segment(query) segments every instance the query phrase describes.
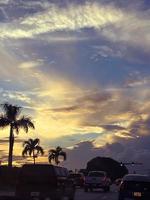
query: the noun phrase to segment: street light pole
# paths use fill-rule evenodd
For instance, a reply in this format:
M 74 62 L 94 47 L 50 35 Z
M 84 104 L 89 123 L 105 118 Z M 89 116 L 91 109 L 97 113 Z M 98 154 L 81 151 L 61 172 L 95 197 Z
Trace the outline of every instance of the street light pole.
M 142 165 L 142 163 L 138 162 L 120 162 L 120 166 L 124 166 L 129 165 L 133 166 L 136 165 Z M 136 174 L 136 171 L 133 171 L 134 174 Z

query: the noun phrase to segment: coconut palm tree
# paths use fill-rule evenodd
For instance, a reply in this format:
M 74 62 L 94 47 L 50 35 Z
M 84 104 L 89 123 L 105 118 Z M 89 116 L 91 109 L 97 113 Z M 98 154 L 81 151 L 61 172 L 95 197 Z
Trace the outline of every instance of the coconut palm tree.
M 39 155 L 43 155 L 44 153 L 44 151 L 42 147 L 40 146 L 39 145 L 40 141 L 37 137 L 36 139 L 30 139 L 24 142 L 23 145 L 24 148 L 22 152 L 22 156 L 24 157 L 28 155 L 33 157 L 34 164 L 35 164 L 35 160 Z
M 8 103 L 3 103 L 5 104 L 1 104 L 2 110 L 5 111 L 1 114 L 0 115 L 0 128 L 4 128 L 9 126 L 10 127 L 9 142 L 9 149 L 8 162 L 8 166 L 11 167 L 12 167 L 13 155 L 14 139 L 14 132 L 16 132 L 16 134 L 19 134 L 20 129 L 23 128 L 27 133 L 29 128 L 33 128 L 34 130 L 34 125 L 30 117 L 20 116 L 20 119 L 19 116 L 21 112 L 21 107 L 14 105 L 12 105 Z
M 59 158 L 61 155 L 63 158 L 63 160 L 66 160 L 66 152 L 62 151 L 62 148 L 59 146 L 57 146 L 56 149 L 50 149 L 48 155 L 48 159 L 50 164 L 52 161 L 56 162 L 54 163 L 58 165 L 60 163 Z

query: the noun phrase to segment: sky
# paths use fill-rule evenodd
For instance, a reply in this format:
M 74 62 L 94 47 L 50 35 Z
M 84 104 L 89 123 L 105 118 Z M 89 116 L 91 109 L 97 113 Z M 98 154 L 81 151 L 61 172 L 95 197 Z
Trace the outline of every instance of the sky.
M 48 149 L 54 148 L 59 145 L 67 152 L 68 158 L 62 165 L 71 168 L 84 168 L 90 159 L 97 156 L 104 156 L 111 157 L 120 162 L 143 162 L 142 169 L 146 170 L 150 169 L 150 125 L 150 93 L 149 89 L 150 83 L 150 4 L 149 0 L 46 0 L 0 0 L 0 103 L 8 102 L 22 107 L 22 115 L 31 116 L 35 125 L 35 130 L 31 130 L 26 135 L 22 130 L 16 137 L 16 142 L 14 148 L 14 164 L 18 164 L 24 162 L 30 162 L 30 159 L 24 159 L 21 157 L 22 147 L 22 142 L 30 138 L 40 138 L 41 145 L 45 150 L 45 156 L 37 160 L 40 162 L 47 162 L 47 155 Z M 3 163 L 7 162 L 9 129 L 0 129 L 0 157 Z

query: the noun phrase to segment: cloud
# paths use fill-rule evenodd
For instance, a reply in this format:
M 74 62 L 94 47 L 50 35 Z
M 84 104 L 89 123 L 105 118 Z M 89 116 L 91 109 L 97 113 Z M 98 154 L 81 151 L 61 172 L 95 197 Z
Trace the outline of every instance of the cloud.
M 149 136 L 145 137 L 142 137 L 134 139 L 129 139 L 124 141 L 124 139 L 118 138 L 119 139 L 116 138 L 117 141 L 113 143 L 107 143 L 105 146 L 96 148 L 95 147 L 92 142 L 82 142 L 80 143 L 72 149 L 67 149 L 68 160 L 65 165 L 72 169 L 76 169 L 85 168 L 88 161 L 93 158 L 98 156 L 105 157 L 110 157 L 118 161 L 119 162 L 133 162 L 142 163 L 142 165 L 126 166 L 128 167 L 130 172 L 133 173 L 133 171 L 137 171 L 137 173 L 148 173 L 148 170 L 150 166 L 150 163 L 148 157 L 150 156 L 149 149 L 150 149 L 149 144 Z
M 1 31 L 1 38 L 8 38 L 6 37 L 15 38 L 29 38 L 39 34 L 61 30 L 75 30 L 88 27 L 93 27 L 97 29 L 106 25 L 110 23 L 113 23 L 117 21 L 122 17 L 122 12 L 118 11 L 113 7 L 109 6 L 103 7 L 100 5 L 96 3 L 87 3 L 83 5 L 75 5 L 71 4 L 66 8 L 61 8 L 55 5 L 51 4 L 50 8 L 49 8 L 45 11 L 41 13 L 36 14 L 33 16 L 24 18 L 13 23 L 8 25 L 6 24 L 2 24 Z M 94 15 L 92 14 L 95 13 Z
M 40 65 L 41 63 L 42 62 L 33 61 L 30 61 L 22 63 L 18 66 L 20 69 L 27 69 L 36 67 Z
M 116 57 L 120 58 L 123 57 L 121 50 L 118 49 L 118 50 L 115 49 L 105 45 L 100 45 L 102 46 L 94 46 L 93 49 L 94 49 L 96 53 L 95 54 L 91 56 L 91 60 L 92 59 L 96 61 L 100 60 L 99 59 L 99 57 L 103 57 L 105 58 L 112 57 Z
M 109 125 L 102 125 L 101 127 L 109 131 L 118 130 L 125 130 L 125 128 L 121 126 L 116 125 L 112 125 L 108 124 Z
M 33 38 L 38 35 L 51 32 L 66 31 L 74 31 L 81 30 L 85 28 L 94 28 L 99 34 L 99 36 L 103 36 L 109 40 L 113 42 L 119 42 L 127 44 L 127 43 L 135 47 L 140 47 L 148 51 L 150 46 L 149 35 L 150 28 L 149 23 L 149 11 L 147 10 L 143 12 L 140 6 L 134 8 L 133 5 L 128 10 L 111 3 L 106 4 L 95 2 L 86 2 L 82 4 L 76 4 L 70 3 L 63 7 L 50 3 L 45 3 L 48 5 L 46 10 L 34 14 L 34 15 L 25 17 L 6 24 L 1 24 L 0 33 L 1 31 L 1 38 Z M 103 46 L 99 51 L 101 55 L 106 56 L 106 52 L 113 55 L 111 48 L 107 48 Z M 120 56 L 120 51 L 117 52 L 118 56 Z M 31 2 L 29 2 L 29 7 L 31 6 Z

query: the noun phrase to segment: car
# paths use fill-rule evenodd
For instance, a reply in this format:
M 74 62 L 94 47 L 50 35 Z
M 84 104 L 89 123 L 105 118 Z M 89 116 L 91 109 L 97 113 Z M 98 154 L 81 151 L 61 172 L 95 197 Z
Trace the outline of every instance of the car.
M 14 200 L 15 198 L 15 190 L 17 182 L 17 180 L 19 172 L 20 169 L 17 167 L 11 167 L 11 168 L 7 166 L 3 165 L 4 166 L 0 166 L 0 200 Z
M 19 200 L 31 200 L 35 199 L 42 200 L 48 199 L 53 200 L 60 200 L 64 198 L 65 196 L 69 200 L 73 200 L 74 198 L 75 192 L 75 188 L 73 183 L 68 177 L 69 173 L 67 169 L 62 167 L 52 165 L 48 164 L 26 164 L 24 165 L 23 165 L 20 171 L 20 173 L 18 177 L 18 182 L 16 188 L 16 199 Z
M 84 187 L 84 191 L 87 192 L 88 192 L 89 188 L 92 193 L 93 189 L 97 188 L 101 188 L 102 189 L 106 192 L 108 192 L 110 190 L 111 180 L 107 175 L 108 174 L 104 171 L 90 171 L 86 177 L 85 176 Z
M 124 176 L 119 188 L 119 191 L 118 200 L 130 200 L 128 199 L 148 200 L 150 199 L 150 177 L 148 175 L 134 174 L 129 174 Z
M 70 173 L 69 176 L 69 178 L 73 180 L 75 186 L 83 187 L 84 183 L 84 175 L 81 173 Z

